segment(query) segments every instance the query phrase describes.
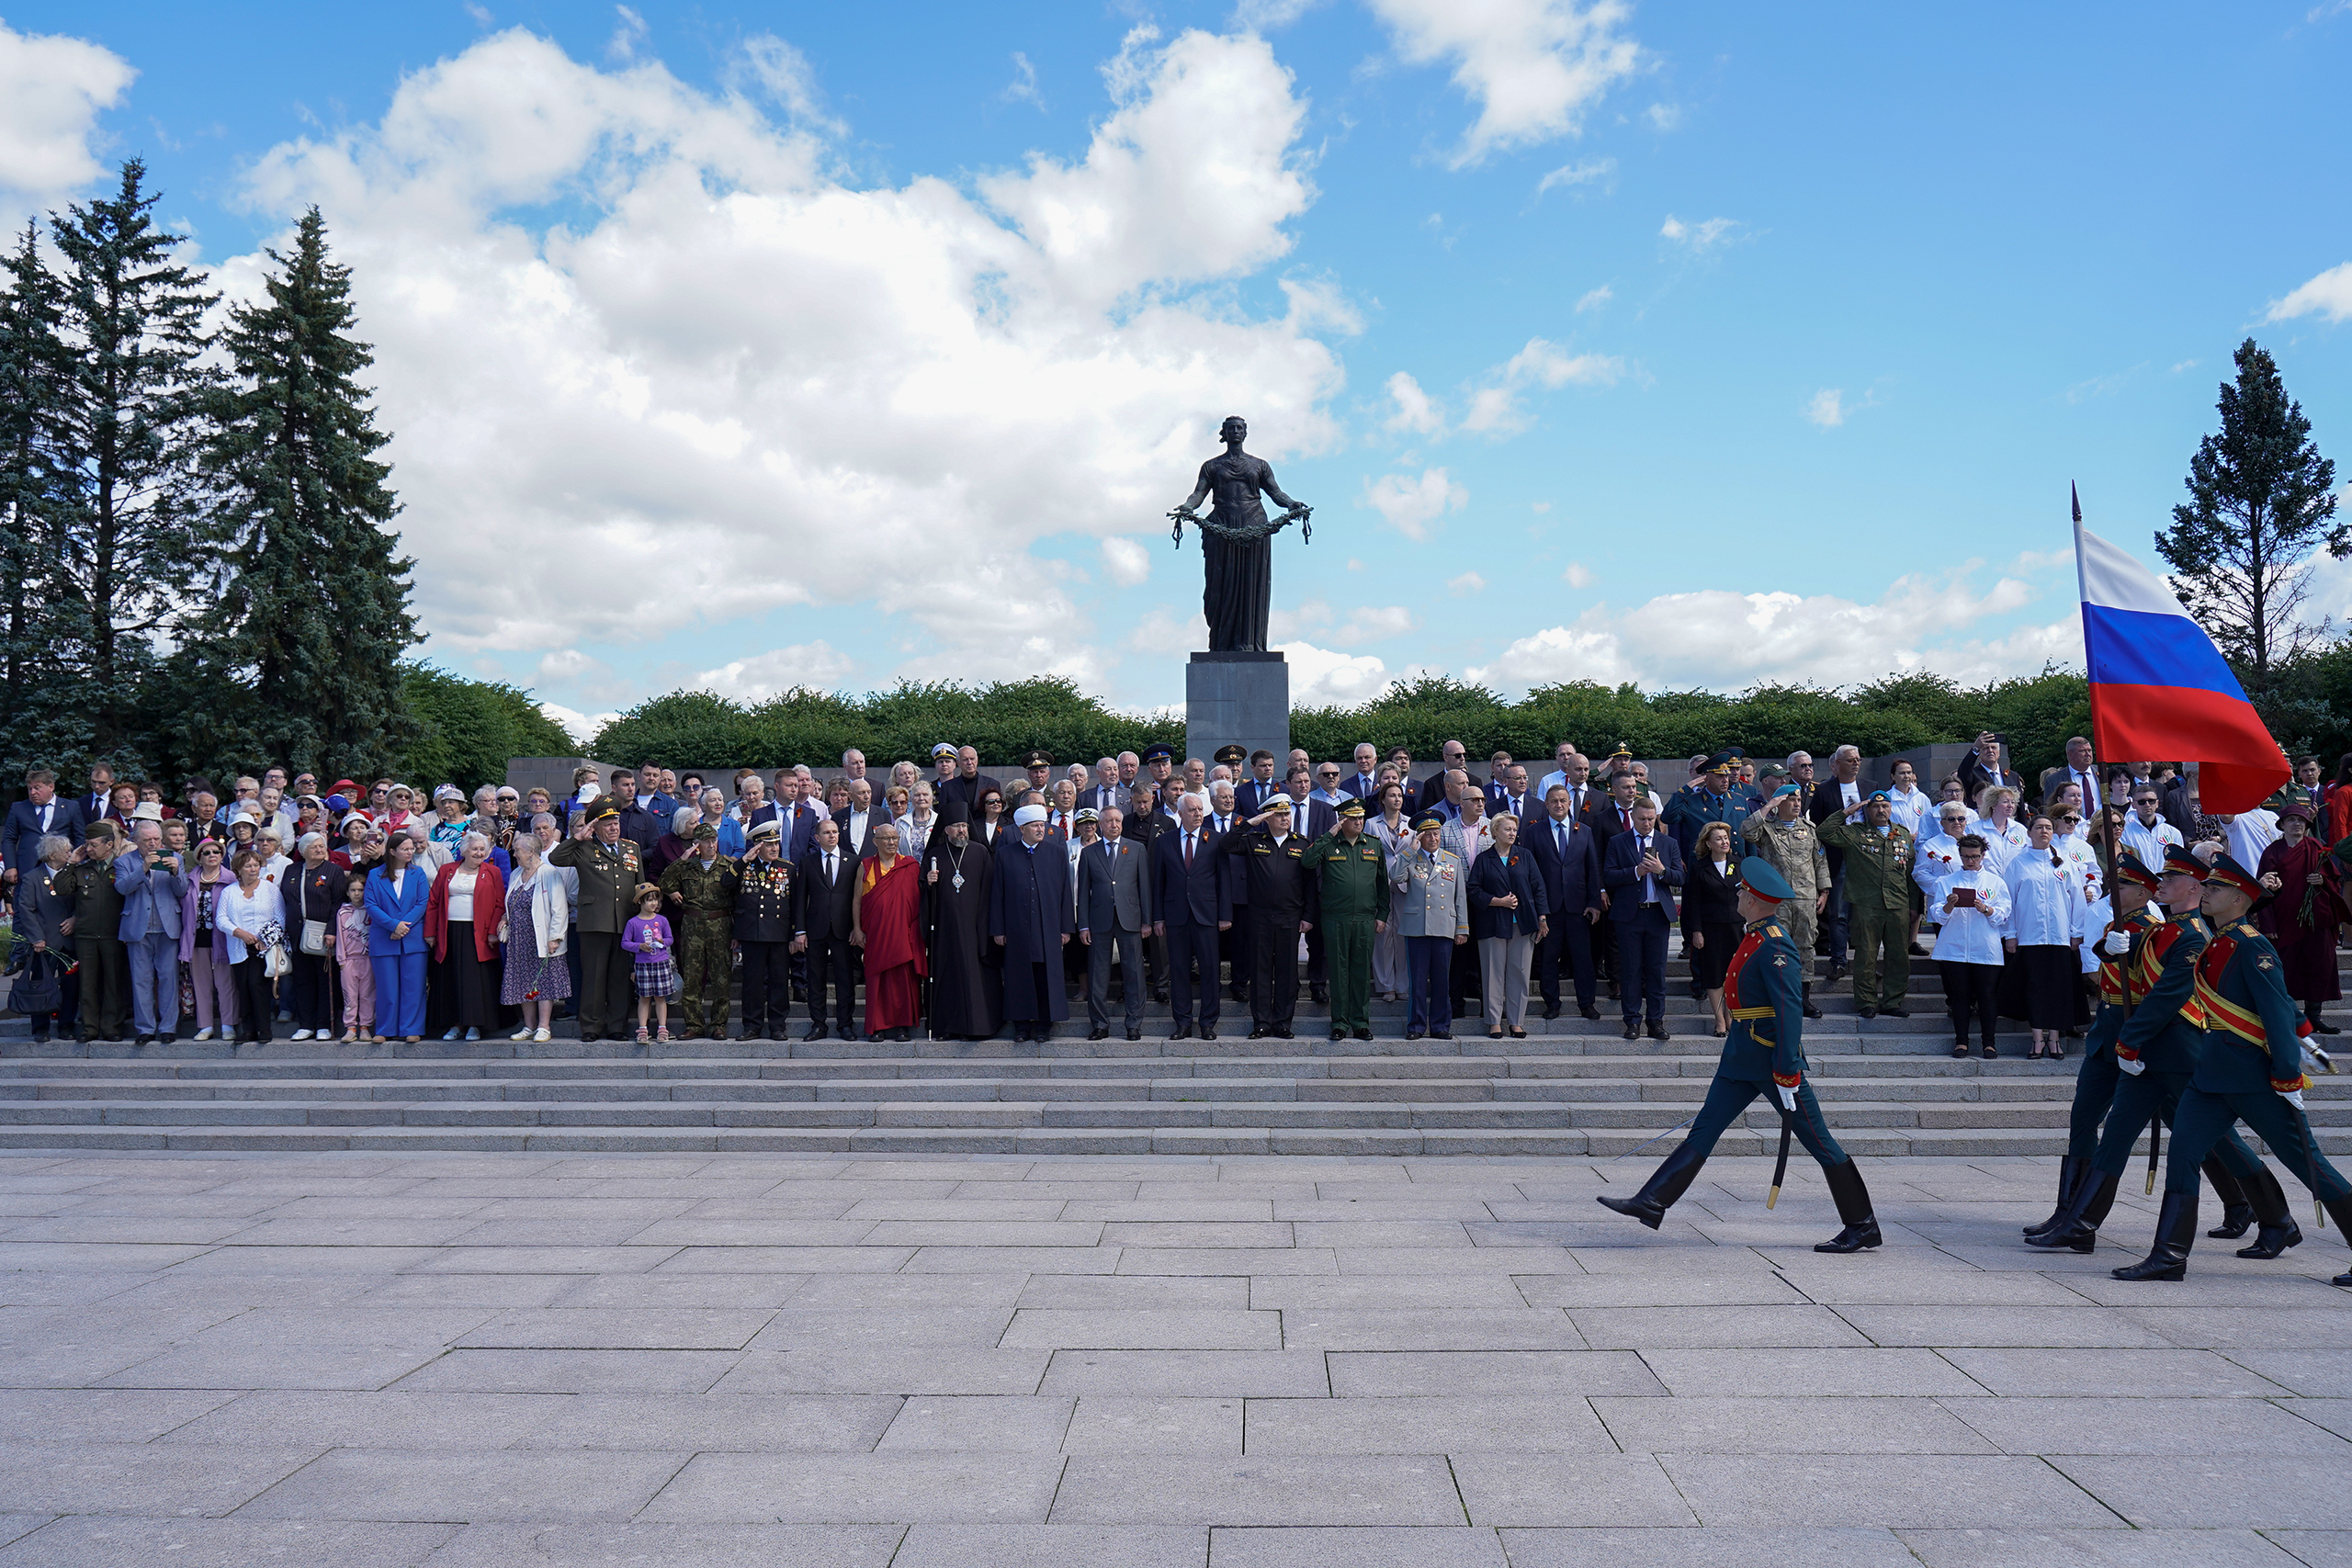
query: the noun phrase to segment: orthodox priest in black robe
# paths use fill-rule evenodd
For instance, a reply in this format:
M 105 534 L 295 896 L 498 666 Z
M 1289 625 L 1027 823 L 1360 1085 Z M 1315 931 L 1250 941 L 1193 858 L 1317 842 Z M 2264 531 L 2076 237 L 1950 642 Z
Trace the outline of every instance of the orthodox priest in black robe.
M 1005 1010 L 1016 1041 L 1042 1041 L 1049 1035 L 1051 1023 L 1069 1018 L 1069 1003 L 1063 988 L 1063 948 L 1074 938 L 1076 930 L 1069 858 L 1063 840 L 1046 836 L 1046 808 L 1032 803 L 1014 813 L 1014 831 L 999 836 L 989 904 L 989 931 L 1003 958 Z
M 994 1036 L 1001 1027 L 1001 958 L 990 936 L 989 921 L 995 858 L 989 847 L 969 839 L 969 815 L 961 800 L 949 800 L 940 811 L 940 829 L 930 836 L 922 863 L 922 916 L 929 949 L 931 979 L 930 1019 L 933 1037 L 983 1039 Z

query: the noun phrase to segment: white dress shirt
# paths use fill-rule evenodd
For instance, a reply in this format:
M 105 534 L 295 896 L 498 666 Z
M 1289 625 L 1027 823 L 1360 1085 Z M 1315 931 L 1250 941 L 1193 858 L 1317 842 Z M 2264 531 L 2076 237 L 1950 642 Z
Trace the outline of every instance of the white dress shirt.
M 2263 851 L 2280 837 L 2277 815 L 2266 809 L 2257 808 L 2237 815 L 2225 829 L 2224 840 L 2230 857 L 2249 873 L 2257 870 Z
M 1999 964 L 2006 960 L 2001 940 L 2008 934 L 2010 898 L 2006 880 L 1986 864 L 1973 871 L 1955 864 L 1930 886 L 1922 886 L 1928 900 L 1927 916 L 1942 921 L 1931 955 L 1937 961 Z M 1945 895 L 1958 886 L 1976 889 L 1976 907 L 1943 910 Z
M 2079 882 L 2069 865 L 2052 866 L 2052 852 L 2037 851 L 2030 846 L 2017 852 L 2002 874 L 2008 888 L 2011 907 L 2009 934 L 2021 945 L 2065 945 L 2080 935 L 2085 905 Z

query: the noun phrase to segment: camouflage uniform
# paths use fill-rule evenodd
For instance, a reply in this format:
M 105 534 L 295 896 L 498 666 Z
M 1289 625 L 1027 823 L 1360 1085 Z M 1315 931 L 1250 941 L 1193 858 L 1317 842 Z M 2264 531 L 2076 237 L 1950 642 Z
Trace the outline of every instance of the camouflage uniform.
M 680 997 L 684 1039 L 705 1034 L 713 1039 L 725 1039 L 729 1009 L 732 928 L 741 875 L 740 862 L 721 855 L 706 867 L 696 852 L 673 862 L 659 879 L 676 929 L 675 950 L 681 986 Z M 716 837 L 716 831 L 707 825 L 695 829 L 695 840 Z
M 1739 830 L 1750 852 L 1770 863 L 1791 884 L 1792 895 L 1779 911 L 1799 954 L 1812 954 L 1817 930 L 1816 898 L 1829 888 L 1831 878 L 1826 858 L 1814 825 L 1801 813 L 1793 822 L 1780 822 L 1761 811 L 1749 816 Z

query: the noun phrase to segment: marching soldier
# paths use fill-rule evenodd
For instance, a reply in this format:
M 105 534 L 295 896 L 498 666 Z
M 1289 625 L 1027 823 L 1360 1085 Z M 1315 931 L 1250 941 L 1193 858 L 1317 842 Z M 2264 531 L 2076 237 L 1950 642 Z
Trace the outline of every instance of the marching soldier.
M 1287 795 L 1276 796 L 1239 831 L 1226 835 L 1218 848 L 1240 858 L 1238 879 L 1246 883 L 1252 915 L 1250 950 L 1250 998 L 1254 1026 L 1249 1038 L 1295 1039 L 1293 1025 L 1299 982 L 1296 954 L 1299 936 L 1319 919 L 1317 881 L 1306 870 L 1306 841 L 1291 831 L 1292 803 Z
M 2066 1200 L 2049 1224 L 2026 1238 L 2029 1246 L 2091 1252 L 2098 1228 L 2110 1210 L 2135 1142 L 2153 1120 L 2173 1128 L 2179 1100 L 2203 1051 L 2203 1035 L 2192 1003 L 2198 961 L 2211 931 L 2199 909 L 2205 867 L 2185 850 L 2170 845 L 2161 879 L 2127 854 L 2120 866 L 2114 896 L 2119 909 L 2135 911 L 2101 940 L 2102 1003 L 2078 1083 L 2077 1100 L 2105 1085 L 2105 1122 L 2092 1156 L 2078 1168 Z M 2262 1237 L 2242 1257 L 2272 1258 L 2302 1239 L 2278 1182 L 2233 1134 L 2224 1132 L 2204 1167 L 2228 1207 L 2247 1204 L 2263 1224 Z M 2108 998 L 2109 964 L 2119 969 L 2116 1003 Z M 2095 1078 L 2091 1060 L 2103 1055 L 2111 1065 Z M 2150 903 L 2145 887 L 2153 882 L 2164 902 Z
M 1597 1201 L 1657 1230 L 1667 1211 L 1690 1187 L 1723 1132 L 1760 1095 L 1770 1096 L 1808 1152 L 1820 1162 L 1843 1227 L 1837 1236 L 1814 1247 L 1819 1252 L 1849 1253 L 1883 1244 L 1869 1193 L 1852 1160 L 1829 1133 L 1805 1076 L 1800 980 L 1805 960 L 1778 913 L 1797 897 L 1785 877 L 1760 857 L 1751 856 L 1742 863 L 1738 904 L 1747 930 L 1728 968 L 1723 994 L 1732 1022 L 1713 1080 L 1688 1135 L 1632 1199 L 1598 1195 Z
M 1806 818 L 1804 792 L 1797 784 L 1781 784 L 1763 810 L 1748 817 L 1739 830 L 1753 855 L 1769 862 L 1792 890 L 1780 910 L 1781 923 L 1789 931 L 1800 953 L 1810 954 L 1814 950 L 1818 919 L 1826 906 L 1831 881 L 1827 859 L 1813 824 Z M 1810 960 L 1802 972 L 1801 1007 L 1804 1017 L 1815 1020 L 1823 1016 L 1811 1001 Z
M 739 883 L 739 862 L 717 853 L 717 828 L 706 823 L 695 825 L 691 837 L 693 852 L 670 864 L 659 880 L 675 925 L 675 951 L 680 977 L 684 1039 L 727 1037 L 732 930 Z
M 1306 852 L 1306 863 L 1316 874 L 1329 968 L 1330 1039 L 1372 1040 L 1369 1011 L 1372 978 L 1371 959 L 1375 936 L 1385 931 L 1390 896 L 1385 852 L 1377 838 L 1363 833 L 1366 809 L 1361 800 L 1351 799 L 1337 807 L 1338 828 L 1315 840 Z
M 571 838 L 551 850 L 547 858 L 550 864 L 572 868 L 577 874 L 576 918 L 582 963 L 578 1012 L 582 1043 L 624 1036 L 631 1003 L 633 959 L 620 948 L 620 936 L 635 914 L 635 897 L 641 873 L 640 851 L 635 841 L 622 838 L 620 809 L 608 795 L 575 817 Z
M 2118 1280 L 2182 1280 L 2197 1226 L 2199 1167 L 2235 1121 L 2244 1120 L 2313 1193 L 2342 1234 L 2352 1235 L 2352 1188 L 2319 1151 L 2303 1108 L 2302 1040 L 2310 1028 L 2285 989 L 2282 965 L 2275 949 L 2246 917 L 2267 894 L 2255 876 L 2225 854 L 2217 856 L 2205 879 L 2202 909 L 2217 928 L 2196 960 L 2194 991 L 2189 1006 L 2203 1023 L 2204 1041 L 2188 1086 L 2180 1099 L 2154 1247 L 2143 1262 L 2111 1271 Z M 2331 1282 L 2352 1288 L 2352 1270 Z
M 787 1026 L 790 993 L 788 949 L 793 934 L 792 900 L 795 866 L 778 857 L 782 824 L 772 818 L 754 825 L 748 836 L 746 858 L 740 863 L 733 910 L 733 935 L 742 960 L 742 1040 L 783 1038 Z
M 1881 1014 L 1905 1019 L 1909 973 L 1908 934 L 1911 906 L 1914 839 L 1911 829 L 1894 822 L 1892 798 L 1884 790 L 1862 797 L 1862 824 L 1849 826 L 1838 813 L 1815 827 L 1820 842 L 1845 852 L 1846 897 L 1851 907 L 1852 993 L 1862 1019 Z M 1879 965 L 1882 949 L 1884 954 L 1883 972 Z

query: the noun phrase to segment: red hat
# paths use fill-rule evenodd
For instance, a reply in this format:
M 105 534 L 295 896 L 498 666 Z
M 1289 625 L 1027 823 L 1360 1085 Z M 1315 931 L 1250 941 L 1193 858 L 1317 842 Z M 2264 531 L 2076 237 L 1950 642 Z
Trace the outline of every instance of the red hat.
M 330 793 L 340 794 L 349 797 L 356 795 L 358 787 L 354 781 L 347 779 L 340 779 L 333 784 Z

